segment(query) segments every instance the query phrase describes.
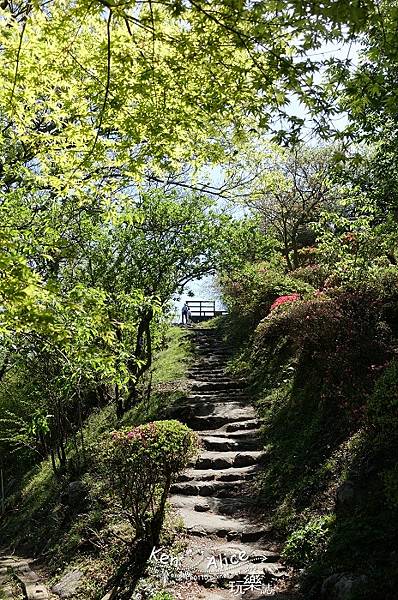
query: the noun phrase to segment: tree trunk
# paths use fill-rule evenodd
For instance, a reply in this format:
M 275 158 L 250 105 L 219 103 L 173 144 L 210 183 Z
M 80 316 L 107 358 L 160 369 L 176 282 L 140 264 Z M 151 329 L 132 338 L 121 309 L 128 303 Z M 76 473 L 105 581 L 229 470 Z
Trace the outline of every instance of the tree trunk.
M 128 560 L 119 567 L 118 571 L 113 581 L 113 590 L 109 600 L 131 600 L 132 596 L 139 581 L 144 575 L 146 570 L 148 561 L 151 555 L 153 548 L 159 546 L 161 532 L 164 519 L 165 507 L 171 484 L 171 474 L 167 478 L 162 494 L 158 509 L 148 525 L 145 533 L 141 538 L 137 539 L 131 552 Z
M 141 377 L 150 367 L 152 363 L 152 343 L 150 326 L 153 316 L 153 310 L 149 309 L 143 312 L 138 328 L 137 333 L 135 351 L 127 365 L 130 373 L 130 379 L 127 396 L 123 402 L 123 399 L 118 399 L 116 409 L 117 417 L 120 418 L 137 403 L 138 396 L 137 385 Z M 137 359 L 144 361 L 141 366 L 137 366 Z
M 295 238 L 293 241 L 293 268 L 296 269 L 299 267 L 299 260 L 297 242 Z

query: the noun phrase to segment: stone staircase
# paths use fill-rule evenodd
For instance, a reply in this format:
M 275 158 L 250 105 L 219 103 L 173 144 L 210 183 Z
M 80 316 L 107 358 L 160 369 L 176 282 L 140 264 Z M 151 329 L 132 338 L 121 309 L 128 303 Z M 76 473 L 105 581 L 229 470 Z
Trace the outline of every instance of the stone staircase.
M 227 375 L 226 366 L 229 355 L 214 329 L 194 328 L 190 333 L 197 358 L 189 373 L 191 391 L 183 403 L 171 410 L 169 416 L 180 420 L 196 430 L 202 442 L 202 450 L 198 459 L 183 473 L 172 487 L 170 501 L 183 520 L 187 536 L 187 548 L 178 569 L 194 576 L 183 590 L 179 582 L 176 597 L 185 600 L 225 600 L 239 597 L 249 600 L 264 598 L 286 600 L 295 597 L 280 591 L 290 574 L 280 562 L 277 548 L 272 544 L 271 529 L 267 523 L 254 517 L 255 499 L 250 486 L 259 469 L 264 455 L 259 431 L 260 423 L 245 391 L 244 381 L 235 380 Z M 0 598 L 14 598 L 10 577 L 11 570 L 23 590 L 24 597 L 30 600 L 48 600 L 55 598 L 31 569 L 29 560 L 2 554 L 0 558 Z
M 197 580 L 207 587 L 213 586 L 213 590 L 197 597 L 204 598 L 236 598 L 238 594 L 232 588 L 238 580 L 247 581 L 251 576 L 262 582 L 262 592 L 251 589 L 250 595 L 240 594 L 247 598 L 264 598 L 264 584 L 270 590 L 288 575 L 270 541 L 270 526 L 249 516 L 255 501 L 249 484 L 256 475 L 264 455 L 259 431 L 260 423 L 245 393 L 245 382 L 228 377 L 225 369 L 229 354 L 215 330 L 195 328 L 190 333 L 197 358 L 188 375 L 191 380 L 190 393 L 183 403 L 178 405 L 172 415 L 196 430 L 202 442 L 202 450 L 198 460 L 183 473 L 172 487 L 170 501 L 183 519 L 189 542 L 188 556 L 184 561 L 184 568 L 193 569 Z M 219 595 L 214 595 L 214 586 L 220 586 Z M 231 562 L 231 556 L 245 557 Z M 215 566 L 214 556 L 221 557 Z

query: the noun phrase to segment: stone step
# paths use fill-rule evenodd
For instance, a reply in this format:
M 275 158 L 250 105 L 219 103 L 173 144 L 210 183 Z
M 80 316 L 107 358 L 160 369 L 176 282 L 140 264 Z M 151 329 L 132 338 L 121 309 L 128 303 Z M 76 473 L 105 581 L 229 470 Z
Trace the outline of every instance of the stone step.
M 229 423 L 223 426 L 226 432 L 233 432 L 239 430 L 239 429 L 244 430 L 251 430 L 256 428 L 261 427 L 262 423 L 260 419 L 255 418 L 251 419 L 245 421 Z
M 207 360 L 204 362 L 196 363 L 197 371 L 204 373 L 205 372 L 210 373 L 214 372 L 219 374 L 223 373 L 226 374 L 226 365 L 225 361 L 216 360 Z
M 198 419 L 207 419 L 211 420 L 221 418 L 220 426 L 228 422 L 243 420 L 247 420 L 255 416 L 254 409 L 250 406 L 244 404 L 243 402 L 232 401 L 228 403 L 222 402 L 200 402 L 188 403 L 177 406 L 170 407 L 167 412 L 170 417 L 174 416 L 180 420 L 183 420 L 189 424 L 189 422 L 199 422 Z M 213 429 L 215 425 L 211 424 L 208 428 Z M 206 426 L 200 428 L 205 430 Z
M 195 340 L 192 345 L 195 350 L 199 350 L 201 352 L 208 352 L 221 353 L 231 355 L 231 350 L 224 345 L 221 341 L 214 339 L 208 340 Z
M 172 407 L 181 420 L 183 418 L 210 416 L 216 416 L 221 415 L 228 416 L 232 414 L 236 416 L 236 420 L 242 416 L 246 418 L 250 417 L 254 409 L 240 401 L 233 400 L 227 403 L 223 402 L 209 402 L 205 401 L 193 402 L 186 402 L 178 406 Z
M 203 377 L 201 378 L 192 378 L 188 380 L 190 388 L 193 392 L 204 394 L 209 393 L 217 394 L 238 393 L 249 393 L 246 385 L 230 380 L 225 380 L 215 377 L 216 378 Z
M 224 376 L 225 375 L 214 373 L 208 373 L 202 372 L 204 373 L 197 373 L 191 374 L 188 378 L 190 383 L 194 383 L 198 382 L 203 383 L 203 382 L 208 383 L 218 383 L 218 382 L 230 384 L 233 380 Z
M 216 430 L 212 430 L 202 431 L 198 432 L 200 436 L 214 436 L 222 438 L 230 438 L 236 441 L 242 439 L 252 439 L 261 440 L 260 432 L 259 428 L 247 429 L 237 429 L 234 431 L 226 431 L 224 427 Z
M 205 328 L 198 326 L 195 327 L 195 328 L 191 330 L 190 337 L 198 337 L 196 338 L 203 337 L 215 337 L 219 339 L 220 339 L 220 336 L 218 331 L 214 329 Z
M 201 367 L 197 366 L 199 367 L 191 367 L 187 372 L 188 376 L 201 375 L 207 375 L 215 377 L 228 377 L 228 375 L 226 375 L 225 368 L 221 367 L 219 367 L 212 369 L 208 367 Z
M 239 540 L 243 542 L 255 542 L 268 537 L 272 527 L 263 524 L 255 525 L 248 523 L 245 519 L 222 515 L 211 512 L 199 512 L 189 508 L 184 508 L 181 501 L 178 509 L 179 515 L 182 517 L 186 531 L 192 535 L 205 537 L 206 536 L 223 538 L 229 540 Z
M 261 448 L 261 440 L 257 437 L 240 437 L 236 439 L 229 437 L 213 435 L 205 435 L 201 434 L 200 437 L 203 445 L 206 450 L 217 450 L 222 452 L 235 450 L 239 451 L 250 450 L 257 450 Z
M 190 379 L 202 383 L 204 382 L 213 384 L 216 383 L 221 385 L 222 384 L 233 387 L 233 385 L 240 385 L 246 383 L 242 380 L 237 380 L 222 374 L 223 373 L 214 373 L 210 371 L 205 371 L 201 372 L 196 372 L 192 374 L 188 374 L 191 375 Z
M 211 339 L 205 339 L 197 340 L 193 341 L 192 346 L 195 348 L 203 349 L 209 351 L 218 352 L 222 352 L 227 353 L 231 355 L 232 349 L 226 346 L 220 339 L 213 338 Z
M 195 344 L 192 348 L 193 354 L 198 361 L 204 361 L 210 358 L 216 357 L 226 362 L 232 354 L 228 351 L 224 351 L 224 349 L 215 345 L 216 344 L 199 346 Z
M 201 381 L 195 380 L 191 387 L 192 390 L 199 391 L 220 391 L 229 390 L 227 391 L 236 390 L 242 390 L 244 387 L 243 383 L 232 381 L 227 382 L 225 381 L 220 381 L 216 380 L 212 381 Z
M 194 481 L 176 483 L 172 485 L 170 490 L 171 494 L 193 496 L 198 495 L 203 496 L 220 497 L 231 496 L 232 493 L 238 491 L 246 482 L 246 480 L 224 481 L 198 481 L 192 480 Z
M 194 361 L 190 365 L 188 370 L 191 371 L 202 371 L 209 370 L 209 367 L 207 363 L 207 359 L 205 359 L 200 357 L 196 357 Z M 225 373 L 225 365 L 223 365 L 219 367 L 215 367 L 220 371 L 224 371 Z
M 197 378 L 189 380 L 190 388 L 193 392 L 197 392 L 203 395 L 212 395 L 221 394 L 219 395 L 238 394 L 248 396 L 248 391 L 245 385 L 236 384 L 235 382 L 225 382 L 216 378 L 212 379 L 204 376 L 201 380 Z M 197 384 L 200 384 L 200 389 L 196 388 Z
M 213 430 L 218 429 L 225 425 L 233 423 L 239 423 L 239 429 L 240 427 L 240 423 L 249 420 L 253 415 L 248 410 L 248 406 L 243 409 L 235 409 L 228 412 L 228 414 L 218 413 L 213 413 L 212 415 L 204 416 L 190 416 L 183 421 L 195 431 Z
M 213 368 L 207 364 L 205 364 L 198 362 L 196 362 L 190 366 L 188 370 L 188 373 L 213 373 L 226 374 L 225 365 Z
M 212 354 L 213 355 L 204 356 L 200 358 L 196 358 L 195 364 L 204 368 L 210 368 L 213 366 L 220 368 L 225 368 L 227 361 L 225 356 L 216 355 Z
M 197 340 L 192 343 L 192 349 L 199 354 L 202 355 L 205 353 L 226 354 L 230 355 L 231 351 L 225 348 L 225 345 L 214 339 L 212 340 Z
M 195 562 L 191 562 L 191 567 L 195 568 L 194 563 L 198 565 L 196 557 L 200 560 L 206 559 L 206 568 L 210 570 L 216 567 L 229 566 L 231 567 L 239 562 L 256 564 L 265 563 L 276 563 L 280 558 L 280 554 L 252 543 L 241 544 L 231 543 L 226 543 L 219 540 L 216 545 L 211 545 L 203 551 L 201 547 L 197 553 L 193 552 L 189 554 Z M 188 563 L 184 556 L 184 565 Z
M 202 335 L 204 336 L 192 336 L 191 340 L 193 344 L 202 346 L 209 345 L 226 349 L 227 347 L 228 351 L 230 348 L 226 346 L 226 345 L 223 339 L 219 336 L 215 335 L 210 336 L 206 336 Z
M 198 434 L 221 435 L 232 436 L 232 437 L 236 434 L 257 435 L 261 436 L 261 432 L 262 420 L 255 418 L 251 419 L 241 420 L 235 422 L 223 424 L 223 425 L 216 429 L 212 428 L 210 429 L 198 430 Z
M 233 467 L 243 467 L 255 465 L 265 457 L 265 452 L 249 450 L 244 452 L 232 451 L 221 452 L 215 451 L 203 451 L 193 467 L 196 469 L 202 470 L 209 469 L 227 469 Z
M 189 572 L 194 572 L 206 579 L 207 585 L 220 581 L 225 587 L 225 583 L 239 580 L 244 581 L 247 576 L 260 577 L 261 583 L 268 583 L 286 576 L 287 572 L 285 567 L 278 560 L 278 555 L 263 549 L 253 549 L 251 544 L 238 544 L 233 545 L 213 546 L 204 551 L 199 549 L 196 553 L 193 552 L 183 557 L 181 563 L 181 568 Z
M 170 504 L 176 509 L 183 508 L 189 509 L 198 512 L 211 512 L 227 516 L 232 516 L 234 517 L 241 512 L 255 506 L 255 497 L 246 495 L 244 496 L 239 496 L 219 498 L 213 497 L 170 495 Z
M 227 394 L 218 394 L 202 392 L 199 394 L 188 394 L 183 402 L 181 402 L 180 406 L 191 405 L 203 403 L 209 403 L 209 402 L 218 404 L 223 403 L 237 402 L 243 405 L 251 406 L 246 395 L 244 394 L 231 392 Z
M 0 560 L 0 568 L 2 573 L 2 577 L 5 577 L 4 570 L 11 568 L 14 575 L 21 585 L 25 596 L 26 600 L 49 600 L 50 594 L 48 590 L 41 582 L 39 577 L 30 567 L 27 561 L 22 559 L 17 559 L 13 557 L 2 557 Z M 0 588 L 0 592 L 3 592 L 3 588 Z M 4 585 L 6 591 L 8 586 Z
M 243 398 L 247 400 L 249 396 L 244 388 L 232 389 L 234 388 L 218 389 L 196 389 L 192 386 L 189 393 L 190 396 L 199 397 L 216 397 L 222 400 L 226 398 L 235 397 L 239 397 Z M 198 382 L 195 380 L 195 384 Z M 208 383 L 207 381 L 202 383 Z
M 217 352 L 205 352 L 196 354 L 193 358 L 193 362 L 194 361 L 192 366 L 196 366 L 207 367 L 211 364 L 218 362 L 220 368 L 225 368 L 228 363 L 230 359 L 230 355 L 225 353 Z
M 178 482 L 199 481 L 227 481 L 248 480 L 253 478 L 259 470 L 255 464 L 247 467 L 220 469 L 216 470 L 210 469 L 188 469 L 178 477 Z

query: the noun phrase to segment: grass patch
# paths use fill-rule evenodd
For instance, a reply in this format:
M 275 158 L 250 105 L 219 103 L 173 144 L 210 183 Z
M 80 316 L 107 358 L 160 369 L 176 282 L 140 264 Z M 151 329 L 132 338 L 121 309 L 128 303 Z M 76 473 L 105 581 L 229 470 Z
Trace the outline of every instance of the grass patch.
M 190 353 L 190 341 L 185 329 L 177 326 L 172 326 L 168 332 L 165 342 L 165 347 L 155 356 L 152 369 L 151 368 L 152 384 L 155 386 L 161 384 L 173 382 L 183 379 L 192 360 Z

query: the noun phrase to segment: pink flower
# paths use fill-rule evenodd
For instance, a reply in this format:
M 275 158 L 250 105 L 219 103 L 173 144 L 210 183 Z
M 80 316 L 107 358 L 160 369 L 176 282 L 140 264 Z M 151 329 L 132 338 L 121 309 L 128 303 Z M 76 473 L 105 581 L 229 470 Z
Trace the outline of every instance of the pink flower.
M 278 297 L 273 303 L 270 310 L 272 310 L 283 304 L 296 301 L 300 299 L 300 295 L 296 293 L 292 294 Z

